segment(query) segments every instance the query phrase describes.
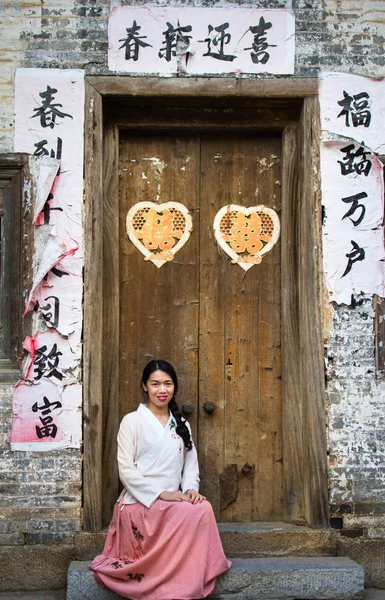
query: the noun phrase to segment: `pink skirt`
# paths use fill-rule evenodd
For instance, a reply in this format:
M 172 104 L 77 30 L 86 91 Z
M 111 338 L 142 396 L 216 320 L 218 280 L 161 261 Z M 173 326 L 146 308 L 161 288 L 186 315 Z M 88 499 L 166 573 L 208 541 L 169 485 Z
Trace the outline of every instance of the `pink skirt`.
M 103 553 L 95 558 L 90 566 L 98 582 L 121 596 L 135 600 L 190 600 L 204 598 L 213 591 L 216 577 L 225 572 L 231 567 L 231 563 L 225 557 L 211 504 L 207 501 L 193 505 L 187 502 L 168 502 L 157 499 L 150 509 L 139 503 L 133 504 L 116 504 L 107 537 Z

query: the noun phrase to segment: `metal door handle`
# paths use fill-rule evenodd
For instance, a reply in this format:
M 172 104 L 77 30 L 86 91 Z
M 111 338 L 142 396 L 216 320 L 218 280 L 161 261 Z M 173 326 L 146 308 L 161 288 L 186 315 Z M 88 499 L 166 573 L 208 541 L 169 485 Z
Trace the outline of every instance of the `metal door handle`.
M 215 403 L 211 401 L 206 401 L 203 406 L 204 409 L 207 414 L 209 415 L 213 413 L 215 409 Z
M 192 403 L 188 402 L 182 405 L 182 410 L 183 414 L 188 415 L 193 413 L 194 409 L 194 407 Z

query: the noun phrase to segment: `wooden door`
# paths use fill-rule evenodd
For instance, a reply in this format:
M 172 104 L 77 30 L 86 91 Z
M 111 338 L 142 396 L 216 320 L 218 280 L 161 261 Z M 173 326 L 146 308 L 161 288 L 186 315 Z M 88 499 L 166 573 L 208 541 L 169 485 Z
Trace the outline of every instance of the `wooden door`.
M 163 358 L 173 363 L 180 380 L 179 405 L 193 404 L 193 411 L 189 416 L 200 458 L 203 491 L 212 503 L 218 519 L 224 521 L 277 520 L 283 517 L 282 496 L 282 428 L 280 286 L 280 244 L 246 273 L 219 249 L 213 234 L 213 221 L 218 210 L 226 204 L 252 205 L 263 204 L 280 212 L 281 139 L 279 134 L 149 133 L 121 131 L 119 150 L 120 291 L 120 417 L 136 408 L 140 391 L 139 379 L 142 368 L 152 358 Z M 190 239 L 173 260 L 159 268 L 145 259 L 128 239 L 126 231 L 126 215 L 131 206 L 139 201 L 166 202 L 171 200 L 183 203 L 192 215 L 193 229 Z

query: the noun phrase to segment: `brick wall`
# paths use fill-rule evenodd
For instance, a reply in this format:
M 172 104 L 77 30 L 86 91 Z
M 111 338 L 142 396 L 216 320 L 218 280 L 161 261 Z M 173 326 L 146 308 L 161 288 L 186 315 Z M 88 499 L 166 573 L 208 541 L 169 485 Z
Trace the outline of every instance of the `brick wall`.
M 0 75 L 1 91 L 0 132 L 6 136 L 1 144 L 1 151 L 11 151 L 13 130 L 13 81 L 15 69 L 19 66 L 28 67 L 84 68 L 88 74 L 107 74 L 107 24 L 110 4 L 109 0 L 64 0 L 60 3 L 55 0 L 46 0 L 42 2 L 36 0 L 14 1 L 3 0 L 0 10 L 0 49 L 2 60 L 2 67 Z M 385 8 L 383 3 L 363 0 L 257 0 L 242 3 L 243 7 L 293 8 L 296 18 L 296 76 L 305 77 L 317 76 L 319 70 L 343 70 L 380 77 L 385 75 Z M 179 6 L 240 6 L 236 3 L 210 0 L 173 2 Z M 134 0 L 125 1 L 113 0 L 112 5 L 124 5 L 135 4 Z M 164 0 L 152 4 L 165 5 Z
M 375 379 L 373 345 L 373 313 L 370 299 L 365 299 L 357 308 L 333 307 L 331 328 L 327 335 L 327 354 L 329 365 L 334 365 L 328 383 L 328 402 L 330 469 L 330 492 L 335 514 L 343 515 L 348 526 L 366 525 L 373 533 L 382 523 L 375 506 L 385 502 L 385 479 L 383 439 L 384 425 L 385 383 Z M 38 0 L 2 1 L 0 8 L 0 53 L 2 65 L 0 73 L 0 152 L 13 152 L 13 118 L 14 76 L 17 67 L 84 68 L 87 74 L 107 74 L 107 24 L 110 3 L 106 0 Z M 11 420 L 11 385 L 0 385 L 1 428 L 0 447 L 4 457 L 0 465 L 1 520 L 0 529 L 2 542 L 18 545 L 67 540 L 81 525 L 81 454 L 76 449 L 44 454 L 10 452 L 7 437 Z M 292 8 L 296 16 L 296 77 L 315 77 L 320 70 L 343 70 L 359 74 L 385 76 L 385 3 L 360 0 L 256 0 L 241 6 L 277 8 Z M 178 5 L 209 6 L 224 6 L 232 3 L 198 0 L 194 2 L 174 2 Z M 152 4 L 165 5 L 161 0 Z
M 374 334 L 373 327 L 374 314 L 372 299 L 366 297 L 355 309 L 344 306 L 336 308 L 330 332 L 327 354 L 328 379 L 329 451 L 329 463 L 330 493 L 333 515 L 344 515 L 344 526 L 353 526 L 360 524 L 371 529 L 384 525 L 385 491 L 385 379 L 377 380 L 375 376 Z

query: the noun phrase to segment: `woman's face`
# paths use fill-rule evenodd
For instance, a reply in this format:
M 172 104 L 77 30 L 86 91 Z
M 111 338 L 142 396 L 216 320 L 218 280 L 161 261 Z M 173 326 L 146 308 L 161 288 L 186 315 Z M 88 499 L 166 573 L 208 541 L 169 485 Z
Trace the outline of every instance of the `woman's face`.
M 142 384 L 144 391 L 148 393 L 149 408 L 153 407 L 160 408 L 167 407 L 174 394 L 174 384 L 172 378 L 165 371 L 157 370 L 151 374 L 146 384 Z

